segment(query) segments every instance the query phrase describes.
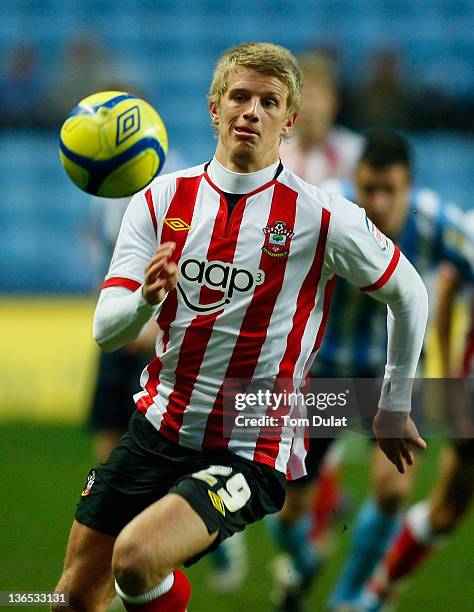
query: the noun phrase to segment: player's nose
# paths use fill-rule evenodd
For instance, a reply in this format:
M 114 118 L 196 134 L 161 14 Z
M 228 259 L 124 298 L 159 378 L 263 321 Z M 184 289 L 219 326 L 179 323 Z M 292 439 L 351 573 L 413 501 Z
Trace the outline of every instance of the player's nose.
M 248 105 L 244 111 L 243 118 L 247 120 L 255 122 L 259 120 L 259 99 L 256 97 L 249 99 Z
M 378 214 L 386 214 L 387 210 L 389 207 L 389 200 L 383 192 L 375 192 L 372 199 L 372 207 L 374 211 Z

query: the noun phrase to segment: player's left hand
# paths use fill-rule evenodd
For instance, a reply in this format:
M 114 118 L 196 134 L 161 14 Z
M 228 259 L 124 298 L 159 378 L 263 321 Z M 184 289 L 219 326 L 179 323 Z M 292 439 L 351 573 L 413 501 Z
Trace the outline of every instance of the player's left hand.
M 409 412 L 396 412 L 379 409 L 374 418 L 373 425 L 373 430 L 378 443 L 381 449 L 387 457 L 396 467 L 400 473 L 405 473 L 407 467 L 414 464 L 413 445 L 423 449 L 428 446 L 418 432 L 415 424 L 411 418 Z

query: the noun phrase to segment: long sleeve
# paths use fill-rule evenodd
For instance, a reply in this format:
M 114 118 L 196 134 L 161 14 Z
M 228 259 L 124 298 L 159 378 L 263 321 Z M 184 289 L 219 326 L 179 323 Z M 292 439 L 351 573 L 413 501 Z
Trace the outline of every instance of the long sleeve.
M 156 315 L 162 305 L 149 305 L 142 296 L 141 288 L 133 292 L 121 287 L 111 287 L 102 290 L 95 310 L 93 326 L 93 334 L 95 340 L 102 350 L 107 352 L 115 350 L 129 343 L 137 338 L 149 320 Z
M 145 269 L 157 248 L 158 241 L 151 210 L 142 191 L 132 198 L 124 215 L 111 263 L 96 308 L 93 326 L 93 335 L 99 346 L 105 351 L 112 351 L 136 339 L 148 321 L 158 312 L 160 305 L 151 306 L 147 304 L 141 292 Z
M 387 304 L 387 326 L 388 334 L 387 357 L 384 380 L 380 402 L 380 407 L 386 410 L 401 411 L 409 411 L 411 407 L 411 395 L 412 385 L 423 343 L 428 315 L 428 299 L 426 289 L 419 275 L 402 253 L 398 264 L 389 281 L 380 289 L 373 292 L 371 296 Z
M 365 211 L 339 196 L 335 197 L 327 250 L 326 264 L 331 272 L 344 278 L 374 298 L 387 304 L 387 328 L 388 332 L 387 361 L 385 369 L 385 377 L 380 404 L 386 410 L 409 411 L 411 407 L 411 389 L 423 343 L 428 311 L 428 301 L 426 289 L 417 272 L 400 251 L 366 216 Z

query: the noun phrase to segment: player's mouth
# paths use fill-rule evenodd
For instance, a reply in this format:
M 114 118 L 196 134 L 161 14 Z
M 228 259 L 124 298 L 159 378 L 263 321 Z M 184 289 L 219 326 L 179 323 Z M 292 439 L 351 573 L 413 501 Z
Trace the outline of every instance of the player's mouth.
M 234 129 L 235 133 L 243 137 L 250 138 L 257 137 L 259 134 L 256 132 L 245 126 L 235 126 Z

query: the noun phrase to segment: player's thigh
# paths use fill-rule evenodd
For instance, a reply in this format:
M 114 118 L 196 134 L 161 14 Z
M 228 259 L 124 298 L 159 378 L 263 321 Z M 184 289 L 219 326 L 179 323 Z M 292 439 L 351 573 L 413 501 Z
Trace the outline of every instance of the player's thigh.
M 374 444 L 371 457 L 372 467 L 373 488 L 374 494 L 382 510 L 389 514 L 397 512 L 402 504 L 410 494 L 413 488 L 418 462 L 403 474 L 399 473 L 393 464 L 380 449 L 377 444 Z
M 184 498 L 172 492 L 148 507 L 131 521 L 118 536 L 113 557 L 113 568 L 116 576 L 127 574 L 137 574 L 149 576 L 152 585 L 160 581 L 176 567 L 210 547 L 217 536 L 217 532 L 210 534 L 203 520 Z
M 105 610 L 113 595 L 113 580 L 111 568 L 112 553 L 115 541 L 115 537 L 95 530 L 74 520 L 71 530 L 67 547 L 63 573 L 56 588 L 58 592 L 68 593 L 71 609 Z

